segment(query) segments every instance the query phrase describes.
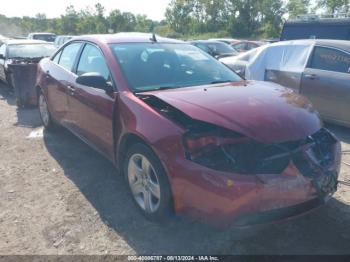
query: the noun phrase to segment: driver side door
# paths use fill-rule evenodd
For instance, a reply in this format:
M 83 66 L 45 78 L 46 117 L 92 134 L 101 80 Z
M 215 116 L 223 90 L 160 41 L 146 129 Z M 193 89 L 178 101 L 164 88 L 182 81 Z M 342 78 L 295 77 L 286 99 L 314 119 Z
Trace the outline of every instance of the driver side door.
M 107 94 L 104 89 L 91 87 L 79 84 L 75 81 L 72 85 L 72 89 L 70 93 L 69 102 L 69 110 L 71 114 L 74 125 L 74 132 L 86 142 L 103 154 L 110 158 L 113 157 L 114 152 L 113 135 L 113 115 L 115 108 L 115 104 L 117 93 L 115 92 Z M 112 81 L 110 72 L 103 54 L 99 47 L 90 43 L 85 43 L 75 70 L 76 75 L 79 76 L 86 73 L 98 73 L 104 77 L 106 81 L 112 85 Z

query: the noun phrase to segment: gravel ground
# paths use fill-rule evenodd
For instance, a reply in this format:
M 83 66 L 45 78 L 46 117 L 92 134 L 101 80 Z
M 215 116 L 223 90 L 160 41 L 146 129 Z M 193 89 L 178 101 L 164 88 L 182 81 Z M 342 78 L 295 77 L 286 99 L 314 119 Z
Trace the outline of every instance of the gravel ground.
M 165 225 L 159 225 L 148 222 L 138 213 L 127 192 L 122 178 L 116 174 L 112 164 L 64 129 L 53 133 L 42 132 L 37 109 L 17 109 L 13 97 L 7 88 L 0 86 L 0 254 L 120 254 L 312 254 L 350 254 L 350 186 L 340 185 L 338 191 L 326 206 L 301 217 L 276 224 L 250 227 L 251 228 L 220 230 L 204 225 L 179 219 Z M 350 182 L 350 156 L 350 130 L 342 127 L 328 126 L 342 140 L 344 152 L 340 180 Z

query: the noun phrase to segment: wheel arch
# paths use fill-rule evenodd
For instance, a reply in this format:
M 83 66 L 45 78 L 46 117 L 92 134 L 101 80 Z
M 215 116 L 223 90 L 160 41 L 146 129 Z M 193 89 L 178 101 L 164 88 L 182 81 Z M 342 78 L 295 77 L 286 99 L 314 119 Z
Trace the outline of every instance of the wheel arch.
M 175 211 L 175 202 L 172 185 L 171 184 L 171 179 L 169 176 L 168 171 L 166 167 L 155 151 L 146 140 L 139 135 L 134 133 L 126 133 L 121 139 L 119 145 L 116 149 L 117 156 L 116 154 L 117 165 L 116 165 L 121 175 L 124 176 L 123 171 L 124 173 L 123 166 L 124 162 L 127 154 L 126 155 L 128 148 L 129 148 L 133 145 L 139 143 L 144 145 L 150 149 L 156 157 L 157 157 L 162 169 L 163 169 L 169 188 L 170 192 L 170 207 L 171 213 L 172 215 Z
M 144 144 L 148 146 L 149 146 L 147 142 L 140 136 L 136 134 L 132 133 L 126 133 L 128 134 L 124 134 L 120 140 L 120 142 L 116 145 L 115 154 L 116 165 L 120 172 L 122 172 L 123 168 L 123 163 L 125 159 L 126 155 L 126 150 L 132 146 L 133 144 L 140 143 Z

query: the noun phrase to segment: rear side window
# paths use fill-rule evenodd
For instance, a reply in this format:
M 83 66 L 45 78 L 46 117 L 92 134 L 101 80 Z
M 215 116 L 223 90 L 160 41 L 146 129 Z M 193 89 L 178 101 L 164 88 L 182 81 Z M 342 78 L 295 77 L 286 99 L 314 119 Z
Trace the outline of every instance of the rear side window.
M 82 43 L 72 43 L 64 48 L 60 57 L 59 62 L 58 64 L 70 71 L 72 71 L 77 55 L 82 45 Z
M 350 73 L 350 55 L 344 52 L 335 49 L 323 47 L 315 47 L 311 62 L 309 67 L 316 69 L 345 73 Z

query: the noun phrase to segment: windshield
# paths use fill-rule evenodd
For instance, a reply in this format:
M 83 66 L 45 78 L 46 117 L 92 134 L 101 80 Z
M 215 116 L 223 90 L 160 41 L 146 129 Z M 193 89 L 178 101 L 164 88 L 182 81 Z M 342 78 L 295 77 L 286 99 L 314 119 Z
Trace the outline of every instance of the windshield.
M 191 45 L 185 44 L 140 43 L 131 43 L 129 44 L 113 44 L 111 47 L 131 88 L 135 91 L 142 91 L 155 90 L 163 88 L 172 88 L 185 87 L 197 85 L 203 85 L 224 82 L 231 82 L 243 80 L 240 77 L 218 61 L 199 49 Z
M 21 44 L 17 45 L 9 45 L 8 54 L 9 59 L 13 58 L 31 58 L 46 57 L 50 56 L 55 52 L 56 48 L 51 44 Z
M 33 39 L 37 40 L 41 40 L 49 42 L 54 42 L 56 37 L 55 35 L 47 34 L 48 35 L 42 34 L 38 34 L 40 35 L 35 35 L 34 34 Z

